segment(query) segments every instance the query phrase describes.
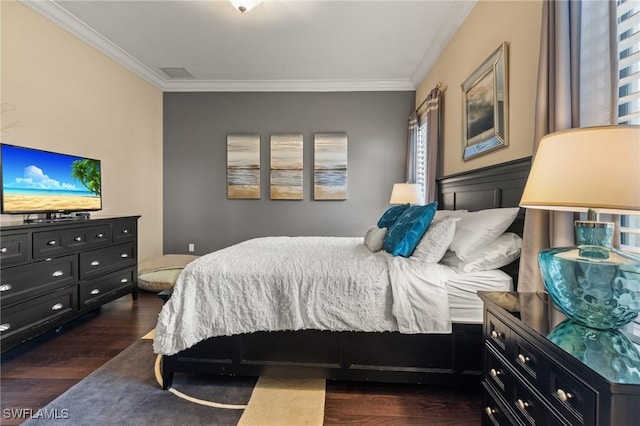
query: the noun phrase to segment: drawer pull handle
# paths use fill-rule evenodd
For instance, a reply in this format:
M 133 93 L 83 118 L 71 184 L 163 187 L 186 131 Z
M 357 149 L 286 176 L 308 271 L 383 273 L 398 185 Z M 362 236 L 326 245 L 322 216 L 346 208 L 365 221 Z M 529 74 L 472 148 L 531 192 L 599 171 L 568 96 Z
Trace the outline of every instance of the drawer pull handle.
M 95 235 L 97 236 L 95 237 L 100 238 L 104 238 L 104 234 L 103 233 L 99 233 Z
M 50 240 L 52 241 L 48 241 L 47 244 L 47 245 L 51 246 L 55 246 L 56 245 L 56 241 L 54 240 Z
M 90 294 L 95 295 L 99 294 L 100 292 L 100 290 L 98 289 L 94 289 L 90 291 Z
M 127 258 L 130 256 L 126 253 L 124 253 L 119 256 L 122 258 Z
M 3 292 L 8 291 L 12 289 L 12 286 L 9 284 L 2 284 L 4 285 L 0 285 L 0 292 Z
M 126 278 L 124 278 L 119 281 L 122 283 L 127 283 L 128 281 L 128 279 Z
M 522 354 L 519 354 L 518 356 L 518 360 L 521 364 L 525 365 L 526 363 L 530 361 L 530 358 Z
M 95 260 L 91 262 L 90 265 L 93 266 L 99 266 L 100 264 L 101 263 L 97 260 Z
M 52 273 L 53 278 L 54 277 L 59 277 L 64 275 L 64 272 L 60 270 L 58 270 Z
M 503 374 L 502 371 L 492 368 L 489 373 L 490 373 L 491 376 L 495 378 L 502 374 Z
M 2 247 L 0 250 L 2 253 L 5 253 L 9 250 L 5 247 Z
M 498 332 L 494 330 L 491 332 L 491 336 L 496 339 L 498 338 L 503 339 L 504 337 L 504 333 Z
M 485 409 L 486 414 L 491 417 L 496 413 L 496 409 L 495 409 L 491 407 L 487 406 Z
M 82 237 L 80 236 L 76 237 L 73 239 L 77 242 L 78 242 L 82 241 Z
M 567 402 L 569 399 L 573 398 L 573 395 L 571 393 L 567 392 L 566 392 L 562 389 L 557 389 L 556 392 L 555 392 L 559 400 L 563 402 Z
M 65 306 L 61 303 L 57 303 L 51 307 L 51 311 L 52 310 L 56 311 L 61 309 Z
M 122 232 L 122 234 L 128 234 L 129 232 L 129 230 L 127 229 L 123 229 Z
M 530 404 L 526 401 L 521 400 L 523 399 L 518 399 L 516 402 L 517 407 L 521 410 L 526 410 L 529 406 Z
M 5 324 L 0 324 L 0 332 L 3 332 L 9 330 L 11 327 L 12 326 L 8 323 L 3 323 Z

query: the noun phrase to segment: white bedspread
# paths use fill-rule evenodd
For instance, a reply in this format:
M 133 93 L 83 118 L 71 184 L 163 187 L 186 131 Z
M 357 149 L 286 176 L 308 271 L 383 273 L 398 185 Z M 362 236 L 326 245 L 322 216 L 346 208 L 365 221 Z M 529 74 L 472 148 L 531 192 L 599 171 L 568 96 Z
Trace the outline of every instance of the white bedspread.
M 209 337 L 253 332 L 309 329 L 343 331 L 399 331 L 405 333 L 450 333 L 451 327 L 447 295 L 445 267 L 435 264 L 426 265 L 411 259 L 393 257 L 385 252 L 372 253 L 363 244 L 363 238 L 329 237 L 267 237 L 249 240 L 201 257 L 189 264 L 180 275 L 170 299 L 163 307 L 157 323 L 154 351 L 160 354 L 171 355 Z

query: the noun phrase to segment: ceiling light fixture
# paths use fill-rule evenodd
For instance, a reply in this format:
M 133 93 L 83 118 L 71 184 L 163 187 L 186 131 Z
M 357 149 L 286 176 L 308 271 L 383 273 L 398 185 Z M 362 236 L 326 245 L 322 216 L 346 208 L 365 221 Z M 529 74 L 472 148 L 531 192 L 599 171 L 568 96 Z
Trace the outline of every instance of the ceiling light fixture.
M 241 12 L 242 13 L 250 11 L 253 8 L 262 2 L 262 0 L 229 0 L 235 8 Z

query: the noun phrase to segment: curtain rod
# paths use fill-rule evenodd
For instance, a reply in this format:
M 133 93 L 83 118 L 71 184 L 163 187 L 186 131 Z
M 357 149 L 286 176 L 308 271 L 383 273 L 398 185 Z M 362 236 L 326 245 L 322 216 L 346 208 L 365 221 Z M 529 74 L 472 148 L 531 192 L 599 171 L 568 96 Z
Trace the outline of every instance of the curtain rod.
M 427 95 L 427 97 L 416 107 L 416 111 L 420 110 L 420 109 L 428 100 L 429 99 L 429 95 Z M 442 87 L 443 86 L 441 82 L 438 82 L 434 89 L 432 89 L 432 91 L 436 89 L 441 89 Z M 442 90 L 444 90 L 443 88 Z

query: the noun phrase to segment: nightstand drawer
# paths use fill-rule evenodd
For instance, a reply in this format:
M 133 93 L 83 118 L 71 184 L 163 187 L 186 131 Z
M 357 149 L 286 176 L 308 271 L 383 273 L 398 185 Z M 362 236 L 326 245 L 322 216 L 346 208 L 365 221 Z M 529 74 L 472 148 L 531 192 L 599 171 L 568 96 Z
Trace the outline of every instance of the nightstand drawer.
M 109 247 L 102 249 L 80 253 L 80 279 L 86 279 L 94 277 L 110 271 L 115 270 L 136 264 L 136 257 L 135 243 Z
M 8 306 L 47 292 L 70 285 L 77 281 L 77 255 L 69 255 L 63 257 L 37 262 L 27 265 L 16 266 L 3 269 L 0 286 L 0 300 L 3 306 Z
M 514 410 L 515 414 L 522 423 L 526 425 L 535 425 L 546 426 L 559 425 L 563 424 L 556 419 L 544 404 L 532 391 L 529 387 L 519 382 L 515 382 L 513 396 L 509 402 Z
M 507 412 L 499 401 L 500 398 L 493 393 L 494 391 L 490 386 L 483 382 L 482 384 L 483 388 L 482 399 L 482 424 L 490 426 L 500 426 L 502 425 L 507 426 L 515 424 L 510 418 Z
M 485 332 L 487 341 L 500 353 L 507 358 L 507 348 L 508 338 L 507 334 L 509 329 L 504 323 L 489 313 L 486 314 Z
M 494 353 L 494 349 L 488 347 L 485 354 L 485 363 L 484 376 L 488 382 L 489 382 L 497 389 L 504 399 L 507 399 L 514 382 L 514 377 L 510 371 Z
M 547 367 L 542 354 L 528 341 L 516 333 L 512 333 L 512 348 L 510 361 L 515 365 L 516 369 L 530 381 L 534 387 L 539 388 L 539 380 Z
M 18 263 L 25 262 L 28 260 L 28 234 L 3 235 L 0 238 L 0 265 L 5 266 Z
M 575 378 L 563 369 L 557 366 L 552 366 L 550 370 L 550 377 L 549 386 L 547 393 L 544 397 L 551 402 L 560 413 L 573 424 L 578 424 L 590 426 L 595 424 L 595 410 L 597 398 L 595 392 L 583 383 Z

